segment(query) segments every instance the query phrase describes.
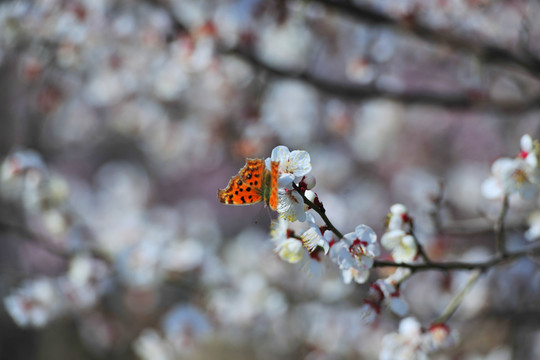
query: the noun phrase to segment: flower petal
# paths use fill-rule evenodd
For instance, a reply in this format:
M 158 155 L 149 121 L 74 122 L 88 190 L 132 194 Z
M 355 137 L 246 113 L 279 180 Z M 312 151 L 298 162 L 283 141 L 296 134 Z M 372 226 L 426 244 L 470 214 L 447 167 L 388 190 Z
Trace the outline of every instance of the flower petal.
M 281 168 L 281 163 L 285 164 L 283 166 L 289 161 L 290 153 L 289 149 L 285 146 L 281 145 L 276 147 L 272 150 L 271 157 L 271 161 L 279 161 L 280 163 L 280 170 Z
M 298 177 L 304 176 L 310 172 L 312 168 L 310 161 L 310 157 L 309 153 L 305 151 L 295 150 L 290 153 L 289 162 L 288 166 L 286 171 L 293 174 Z

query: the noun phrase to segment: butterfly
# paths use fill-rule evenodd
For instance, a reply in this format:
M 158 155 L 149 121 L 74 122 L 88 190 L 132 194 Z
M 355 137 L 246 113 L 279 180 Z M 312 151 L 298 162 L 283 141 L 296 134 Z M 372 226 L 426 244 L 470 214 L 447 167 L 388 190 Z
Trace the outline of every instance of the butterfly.
M 278 202 L 278 194 L 279 161 L 271 161 L 271 170 L 266 168 L 264 159 L 247 159 L 244 167 L 239 170 L 238 174 L 232 177 L 225 189 L 218 190 L 218 198 L 220 202 L 233 205 L 247 205 L 257 203 L 264 201 L 271 209 L 276 210 Z

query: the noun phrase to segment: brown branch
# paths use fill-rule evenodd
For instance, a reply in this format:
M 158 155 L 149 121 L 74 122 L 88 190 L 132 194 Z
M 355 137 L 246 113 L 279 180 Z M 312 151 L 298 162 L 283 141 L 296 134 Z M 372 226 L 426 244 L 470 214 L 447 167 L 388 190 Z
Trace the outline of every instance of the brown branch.
M 475 270 L 477 269 L 483 272 L 495 266 L 505 263 L 514 261 L 518 259 L 535 253 L 540 251 L 540 245 L 536 245 L 536 246 L 518 251 L 515 252 L 497 255 L 486 261 L 473 263 L 467 262 L 452 261 L 450 262 L 432 262 L 428 264 L 400 263 L 396 263 L 391 261 L 375 260 L 373 267 L 400 267 L 407 268 L 413 271 L 419 271 L 438 270 L 442 271 L 463 270 Z
M 381 12 L 374 10 L 372 6 L 359 3 L 354 3 L 347 0 L 310 0 L 319 3 L 332 10 L 342 15 L 366 24 L 387 27 L 398 32 L 404 32 L 415 36 L 427 42 L 437 45 L 444 45 L 448 47 L 474 56 L 482 62 L 486 64 L 519 67 L 535 77 L 540 77 L 540 60 L 532 54 L 525 52 L 518 54 L 494 44 L 470 40 L 465 38 L 454 35 L 451 31 L 446 31 L 443 29 L 434 29 L 421 23 L 413 14 L 404 18 L 397 18 Z
M 73 255 L 61 248 L 54 245 L 48 241 L 44 239 L 38 238 L 37 235 L 30 231 L 29 229 L 22 225 L 17 223 L 8 221 L 4 219 L 0 219 L 0 233 L 11 233 L 18 236 L 27 241 L 38 247 L 42 248 L 50 253 L 58 256 L 65 259 L 69 259 Z
M 504 225 L 506 215 L 508 211 L 509 207 L 509 196 L 505 194 L 503 201 L 502 207 L 496 223 L 495 224 L 495 234 L 496 248 L 498 253 L 503 257 L 507 256 L 507 252 L 505 242 L 505 223 Z
M 466 91 L 447 93 L 408 91 L 404 92 L 380 88 L 374 85 L 359 85 L 342 82 L 338 82 L 315 75 L 306 70 L 298 71 L 277 67 L 266 62 L 248 50 L 236 47 L 237 48 L 219 48 L 219 52 L 223 55 L 233 55 L 243 60 L 257 69 L 275 77 L 283 77 L 297 80 L 307 83 L 323 93 L 350 100 L 388 99 L 410 105 L 428 105 L 457 110 L 475 110 L 492 111 L 509 114 L 520 113 L 540 108 L 540 96 L 520 101 L 502 101 L 479 97 Z
M 313 203 L 306 197 L 305 196 L 303 192 L 298 190 L 300 189 L 298 187 L 293 181 L 292 185 L 295 190 L 301 195 L 305 204 L 318 213 L 321 218 L 322 218 L 329 230 L 331 230 L 339 239 L 343 238 L 343 234 L 333 225 L 326 215 L 326 211 L 323 207 Z
M 442 93 L 430 91 L 397 91 L 390 89 L 380 88 L 372 84 L 362 85 L 336 81 L 319 76 L 307 71 L 298 71 L 274 66 L 255 55 L 253 51 L 240 47 L 229 47 L 225 46 L 217 41 L 217 50 L 219 54 L 235 56 L 248 63 L 256 69 L 274 77 L 280 77 L 299 80 L 330 96 L 335 96 L 345 99 L 357 101 L 363 101 L 373 99 L 387 99 L 410 105 L 428 105 L 457 110 L 472 110 L 491 111 L 510 114 L 530 111 L 540 107 L 540 96 L 518 101 L 497 101 L 465 91 Z M 342 1 L 313 0 L 318 1 L 331 8 L 347 14 L 350 9 L 350 15 L 373 24 L 397 26 L 401 26 L 399 21 L 385 15 Z M 170 8 L 167 1 L 153 0 L 144 0 L 153 6 L 161 8 L 170 14 L 174 27 L 182 32 L 189 31 L 189 27 L 182 23 Z M 503 51 L 485 47 L 485 57 L 492 59 L 505 58 L 510 56 Z M 445 36 L 432 32 L 433 40 L 442 41 Z M 453 41 L 447 41 L 448 45 L 453 45 Z
M 419 241 L 414 232 L 415 231 L 411 231 L 411 236 L 412 236 L 417 247 L 417 252 L 420 257 L 424 260 L 426 264 L 430 264 L 432 262 L 431 261 L 426 252 L 423 246 Z
M 220 49 L 220 54 L 237 56 L 254 67 L 272 76 L 289 78 L 305 82 L 318 90 L 331 96 L 337 96 L 345 99 L 354 100 L 387 99 L 410 105 L 429 105 L 458 110 L 477 110 L 492 111 L 509 114 L 516 114 L 540 108 L 540 96 L 520 101 L 497 101 L 480 98 L 466 92 L 443 93 L 425 92 L 402 92 L 379 88 L 373 85 L 356 85 L 332 81 L 312 74 L 307 71 L 297 71 L 279 68 L 267 63 L 249 51 L 238 48 L 232 49 Z
M 482 273 L 493 267 L 500 264 L 513 261 L 526 256 L 532 255 L 540 251 L 540 245 L 537 245 L 511 253 L 507 252 L 500 252 L 495 256 L 490 259 L 483 262 L 479 262 L 475 263 L 454 261 L 444 262 L 439 262 L 427 261 L 421 264 L 415 263 L 397 263 L 392 261 L 380 260 L 374 260 L 373 267 L 396 267 L 407 268 L 414 272 L 419 271 L 439 270 L 440 271 L 465 270 L 480 270 Z M 342 233 L 333 225 L 326 215 L 323 207 L 315 204 L 309 200 L 293 181 L 292 186 L 301 196 L 306 204 L 321 216 L 327 227 L 336 234 L 339 238 L 343 237 Z M 503 221 L 508 209 L 506 204 L 506 209 L 503 208 L 499 217 L 499 221 Z M 500 235 L 496 231 L 496 238 Z

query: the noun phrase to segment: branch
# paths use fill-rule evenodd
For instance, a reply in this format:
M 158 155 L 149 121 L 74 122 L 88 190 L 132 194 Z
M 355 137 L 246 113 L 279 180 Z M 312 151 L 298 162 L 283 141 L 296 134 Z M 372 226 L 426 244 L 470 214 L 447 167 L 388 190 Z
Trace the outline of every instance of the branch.
M 307 71 L 298 71 L 277 67 L 256 56 L 252 51 L 241 47 L 227 47 L 216 39 L 217 43 L 216 49 L 219 54 L 235 56 L 251 65 L 256 69 L 275 77 L 281 77 L 299 80 L 312 86 L 323 93 L 349 100 L 360 101 L 379 98 L 391 100 L 411 105 L 429 105 L 458 110 L 468 110 L 472 109 L 512 114 L 526 112 L 540 107 L 540 96 L 520 101 L 495 101 L 482 96 L 464 91 L 448 93 L 435 93 L 431 91 L 417 92 L 406 91 L 402 92 L 389 89 L 383 89 L 373 85 L 361 85 L 335 81 L 318 76 Z M 362 9 L 355 5 L 341 1 L 313 0 L 322 3 L 327 6 L 345 13 L 351 10 L 351 14 L 360 19 L 369 20 L 375 24 L 396 25 L 400 24 L 397 20 L 375 12 Z M 149 4 L 162 9 L 170 14 L 174 27 L 182 32 L 189 31 L 189 27 L 182 23 L 170 8 L 168 1 L 154 0 L 144 0 Z M 487 52 L 486 57 L 497 59 L 505 55 L 495 56 L 505 51 L 494 51 Z
M 505 257 L 507 253 L 505 244 L 504 225 L 505 218 L 508 211 L 509 205 L 509 196 L 505 194 L 503 201 L 502 207 L 499 216 L 495 225 L 495 232 L 496 248 L 498 253 L 503 257 Z
M 477 272 L 473 273 L 469 280 L 467 282 L 465 286 L 450 302 L 439 317 L 432 322 L 435 324 L 442 324 L 446 323 L 448 319 L 452 316 L 457 309 L 460 304 L 461 304 L 464 297 L 470 290 L 474 284 L 481 274 L 481 272 Z
M 420 257 L 424 260 L 426 264 L 430 264 L 432 262 L 431 261 L 426 252 L 423 246 L 419 241 L 414 232 L 415 231 L 411 231 L 411 236 L 412 236 L 417 247 L 417 252 Z
M 4 219 L 0 219 L 0 232 L 12 233 L 19 236 L 23 239 L 53 254 L 65 259 L 68 259 L 73 255 L 56 246 L 55 246 L 48 241 L 43 239 L 37 238 L 37 235 L 33 233 L 28 229 L 22 225 L 17 223 L 8 221 Z
M 316 211 L 323 220 L 330 231 L 331 230 L 339 239 L 343 238 L 343 234 L 332 224 L 326 215 L 326 211 L 323 207 L 316 204 L 310 201 L 298 187 L 293 181 L 292 185 L 295 190 L 301 195 L 303 199 L 305 204 L 306 204 L 315 211 Z
M 221 55 L 233 55 L 247 62 L 255 68 L 272 76 L 289 78 L 305 82 L 320 91 L 329 95 L 351 100 L 366 100 L 380 98 L 392 100 L 411 105 L 430 105 L 459 110 L 473 109 L 480 110 L 488 110 L 511 114 L 532 110 L 540 107 L 540 96 L 522 101 L 496 101 L 484 98 L 465 92 L 442 93 L 426 92 L 402 92 L 389 89 L 382 89 L 374 85 L 357 85 L 329 80 L 312 74 L 308 71 L 298 71 L 286 69 L 271 65 L 247 50 L 238 47 L 234 48 L 226 48 L 222 47 L 217 49 Z
M 492 267 L 500 264 L 513 261 L 526 256 L 532 255 L 540 251 L 540 243 L 534 246 L 511 253 L 505 252 L 501 252 L 487 261 L 474 263 L 454 261 L 448 262 L 434 262 L 426 259 L 426 263 L 419 264 L 415 263 L 397 263 L 392 261 L 380 260 L 374 260 L 373 267 L 396 267 L 407 268 L 414 272 L 419 271 L 439 270 L 440 271 L 465 270 L 478 270 L 483 273 Z M 343 237 L 342 233 L 333 225 L 326 215 L 324 208 L 310 201 L 293 181 L 292 186 L 301 196 L 307 205 L 321 216 L 327 227 L 336 234 L 339 238 Z M 504 207 L 498 219 L 504 219 L 507 211 Z M 496 231 L 496 238 L 500 235 Z
M 318 3 L 343 15 L 363 23 L 387 27 L 395 31 L 411 34 L 425 41 L 439 46 L 444 44 L 449 48 L 463 52 L 474 56 L 484 63 L 492 65 L 501 65 L 519 67 L 535 77 L 540 77 L 540 59 L 531 54 L 526 52 L 518 55 L 511 51 L 494 44 L 485 43 L 474 41 L 454 35 L 449 31 L 442 29 L 434 29 L 425 25 L 418 21 L 414 14 L 405 18 L 396 18 L 384 13 L 374 10 L 372 6 L 356 3 L 346 0 L 310 0 Z
M 454 261 L 456 262 L 432 262 L 424 264 L 404 263 L 396 263 L 391 261 L 375 260 L 373 267 L 398 267 L 407 268 L 413 271 L 419 271 L 438 270 L 442 271 L 465 270 L 479 270 L 483 273 L 492 267 L 504 263 L 511 262 L 520 258 L 531 255 L 540 251 L 540 245 L 536 245 L 536 246 L 511 253 L 507 253 L 503 256 L 502 254 L 493 257 L 487 261 L 474 263 Z

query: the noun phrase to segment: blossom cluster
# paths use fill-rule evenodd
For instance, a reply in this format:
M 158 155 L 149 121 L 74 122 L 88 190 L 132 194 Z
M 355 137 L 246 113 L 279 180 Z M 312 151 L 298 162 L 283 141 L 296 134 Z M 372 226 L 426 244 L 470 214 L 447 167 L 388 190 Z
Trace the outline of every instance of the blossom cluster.
M 504 157 L 496 160 L 492 165 L 491 169 L 492 175 L 482 183 L 482 192 L 485 197 L 489 199 L 500 199 L 506 196 L 518 196 L 522 198 L 529 199 L 537 196 L 540 185 L 540 166 L 539 168 L 540 146 L 538 140 L 533 140 L 530 135 L 526 134 L 521 137 L 520 144 L 520 152 L 513 158 Z
M 520 151 L 514 158 L 502 157 L 493 162 L 491 169 L 491 176 L 486 179 L 482 184 L 482 193 L 486 198 L 491 200 L 500 199 L 507 196 L 513 202 L 520 200 L 530 200 L 538 198 L 540 187 L 540 144 L 538 140 L 532 138 L 529 134 L 524 134 L 520 140 Z M 528 230 L 523 234 L 528 241 L 533 241 L 540 238 L 540 211 L 536 210 L 530 213 L 528 220 Z
M 14 210 L 8 225 L 30 229 L 22 234 L 37 249 L 42 248 L 59 257 L 65 264 L 66 272 L 55 276 L 40 276 L 26 280 L 13 289 L 3 300 L 5 308 L 16 324 L 22 327 L 41 328 L 61 317 L 83 313 L 94 314 L 81 319 L 81 333 L 91 334 L 91 343 L 98 342 L 100 346 L 109 346 L 113 334 L 107 333 L 97 337 L 97 327 L 108 326 L 102 315 L 96 316 L 96 308 L 104 298 L 120 292 L 125 299 L 127 310 L 136 314 L 150 311 L 159 305 L 156 291 L 163 283 L 200 268 L 211 258 L 212 247 L 208 243 L 206 248 L 189 234 L 198 234 L 219 241 L 219 231 L 207 221 L 203 222 L 189 217 L 193 208 L 208 212 L 199 204 L 193 203 L 185 210 L 162 207 L 146 208 L 150 189 L 144 172 L 127 164 L 111 162 L 103 166 L 96 175 L 95 182 L 98 187 L 94 190 L 84 187 L 74 179 L 67 179 L 48 167 L 38 153 L 30 150 L 21 150 L 12 153 L 4 159 L 0 167 L 0 200 L 10 203 Z M 172 309 L 164 318 L 163 333 L 171 348 L 169 359 L 173 359 L 193 346 L 199 337 L 193 330 L 194 325 L 188 324 L 185 329 L 180 329 L 182 321 L 170 320 L 178 317 Z M 157 340 L 154 329 L 145 329 L 134 345 L 143 358 L 153 358 L 152 349 Z M 212 328 L 200 311 L 180 303 L 177 309 L 185 309 L 188 318 L 195 316 L 204 324 L 206 334 Z M 180 216 L 185 222 L 181 225 L 175 220 Z M 89 202 L 91 190 L 97 196 Z M 79 201 L 75 203 L 70 200 L 75 196 Z M 81 239 L 83 235 L 92 238 Z
M 278 146 L 272 152 L 272 157 L 267 159 L 267 165 L 271 161 L 280 161 L 279 196 L 280 205 L 277 209 L 280 218 L 272 223 L 270 234 L 275 247 L 275 251 L 285 262 L 298 263 L 311 274 L 321 276 L 324 270 L 324 256 L 328 254 L 328 259 L 339 268 L 343 282 L 347 284 L 354 282 L 360 284 L 368 282 L 375 259 L 381 255 L 376 233 L 369 226 L 362 224 L 357 226 L 353 232 L 345 234 L 340 238 L 327 225 L 317 225 L 316 214 L 312 206 L 324 212 L 324 205 L 312 189 L 316 183 L 315 178 L 308 174 L 311 169 L 309 154 L 305 151 L 290 151 L 284 146 Z M 396 204 L 391 207 L 387 222 L 387 228 L 381 239 L 382 246 L 391 251 L 392 258 L 399 263 L 410 263 L 416 260 L 418 253 L 417 241 L 412 234 L 413 220 L 404 205 Z M 372 323 L 381 310 L 381 304 L 385 304 L 398 315 L 403 316 L 408 312 L 408 304 L 399 293 L 399 286 L 411 273 L 406 269 L 399 269 L 386 279 L 380 279 L 371 284 L 368 296 L 364 301 L 363 317 L 366 322 Z M 304 198 L 308 200 L 310 206 L 304 203 Z M 301 222 L 306 223 L 307 227 L 302 227 Z
M 272 152 L 272 156 L 266 161 L 280 161 L 279 189 L 278 193 L 279 203 L 277 210 L 280 217 L 272 226 L 272 238 L 276 247 L 276 251 L 283 260 L 292 263 L 302 262 L 304 266 L 316 273 L 320 273 L 320 264 L 323 255 L 327 255 L 340 268 L 344 282 L 349 283 L 353 280 L 358 283 L 366 282 L 375 257 L 379 256 L 380 252 L 376 234 L 371 228 L 365 225 L 358 225 L 354 232 L 345 234 L 341 240 L 329 229 L 325 226 L 318 225 L 315 217 L 309 205 L 304 203 L 304 197 L 314 206 L 324 208 L 316 193 L 312 191 L 316 183 L 315 178 L 307 174 L 311 171 L 310 157 L 307 152 L 297 150 L 290 152 L 286 146 L 278 146 Z M 294 221 L 307 223 L 308 228 L 297 234 L 289 225 Z
M 381 341 L 397 317 L 412 313 L 425 323 L 463 283 L 455 273 L 407 271 L 429 263 L 415 234 L 426 235 L 423 207 L 437 191 L 440 171 L 447 173 L 449 206 L 442 209 L 442 222 L 465 209 L 477 212 L 483 171 L 477 164 L 500 152 L 501 125 L 479 106 L 473 122 L 467 110 L 448 116 L 440 99 L 462 89 L 473 103 L 518 102 L 537 94 L 539 85 L 517 69 L 484 79 L 485 64 L 452 51 L 439 51 L 399 32 L 349 19 L 332 2 L 213 0 L 124 1 L 120 0 L 8 0 L 0 3 L 0 73 L 5 89 L 1 108 L 0 143 L 8 155 L 0 165 L 1 276 L 7 320 L 23 328 L 41 328 L 51 325 L 76 329 L 82 342 L 69 350 L 90 352 L 89 357 L 115 358 L 129 349 L 142 360 L 227 357 L 225 352 L 249 349 L 248 357 L 270 359 L 422 358 L 453 343 L 453 331 L 445 323 L 422 328 L 417 321 L 404 320 L 403 331 L 386 336 L 381 354 Z M 451 35 L 456 25 L 499 47 L 524 41 L 532 51 L 538 48 L 538 28 L 519 29 L 525 3 L 530 17 L 540 9 L 535 1 L 491 5 L 484 1 L 446 1 L 440 4 L 378 0 L 350 5 L 376 9 L 414 28 L 417 21 Z M 280 142 L 294 149 L 309 146 L 310 153 L 278 146 L 267 161 L 279 161 L 278 217 L 268 238 L 264 221 L 250 221 L 212 200 L 215 189 L 229 163 L 248 157 L 262 157 Z M 524 136 L 518 156 L 493 165 L 493 177 L 484 185 L 490 198 L 510 197 L 512 211 L 517 200 L 538 194 L 538 142 Z M 525 271 L 489 272 L 511 303 L 523 290 L 533 294 L 538 276 L 527 261 Z M 392 97 L 356 100 L 316 91 L 326 80 L 350 82 L 344 88 L 375 89 Z M 469 253 L 454 254 L 453 235 L 428 232 L 428 255 L 467 258 Z M 457 316 L 489 309 L 493 288 L 483 284 L 482 295 L 474 294 L 474 307 L 464 301 Z M 530 241 L 540 238 L 539 210 L 531 212 L 525 237 Z M 516 131 L 536 132 L 534 114 L 516 115 Z M 430 106 L 407 106 L 409 92 L 427 93 Z M 421 57 L 422 72 L 438 76 L 417 77 L 414 62 Z M 486 253 L 473 248 L 471 262 L 485 259 Z M 220 354 L 192 354 L 202 348 L 210 352 L 218 346 Z M 515 246 L 522 238 L 513 233 L 509 241 Z M 395 200 L 383 229 L 382 217 Z M 336 228 L 320 216 L 328 213 Z M 450 161 L 441 166 L 437 153 Z M 28 333 L 23 330 L 15 334 L 26 340 Z M 448 55 L 455 66 L 445 66 Z M 294 272 L 294 265 L 309 273 Z M 519 275 L 526 283 L 513 281 Z
M 399 332 L 386 335 L 382 341 L 382 347 L 379 359 L 384 360 L 406 359 L 429 360 L 431 354 L 438 351 L 446 349 L 454 345 L 458 340 L 458 336 L 456 331 L 451 329 L 445 324 L 433 324 L 426 330 L 422 329 L 421 325 L 418 320 L 412 317 L 402 319 L 399 326 Z

